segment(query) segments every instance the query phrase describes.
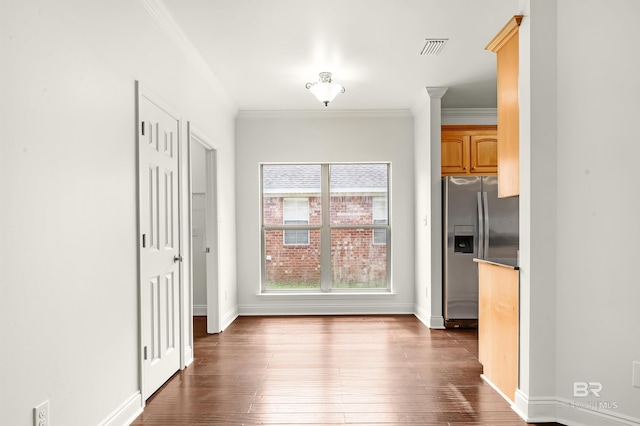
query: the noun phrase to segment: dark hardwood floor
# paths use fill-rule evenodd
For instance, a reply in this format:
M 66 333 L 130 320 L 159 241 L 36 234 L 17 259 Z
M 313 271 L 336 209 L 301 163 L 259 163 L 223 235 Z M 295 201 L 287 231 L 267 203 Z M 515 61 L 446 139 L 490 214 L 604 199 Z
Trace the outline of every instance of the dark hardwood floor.
M 240 317 L 220 335 L 206 335 L 204 317 L 195 317 L 195 362 L 173 377 L 148 400 L 143 414 L 132 425 L 214 425 L 300 424 L 439 425 L 461 426 L 490 425 L 525 425 L 504 400 L 480 378 L 482 368 L 477 359 L 477 330 L 430 330 L 411 315 L 370 316 Z

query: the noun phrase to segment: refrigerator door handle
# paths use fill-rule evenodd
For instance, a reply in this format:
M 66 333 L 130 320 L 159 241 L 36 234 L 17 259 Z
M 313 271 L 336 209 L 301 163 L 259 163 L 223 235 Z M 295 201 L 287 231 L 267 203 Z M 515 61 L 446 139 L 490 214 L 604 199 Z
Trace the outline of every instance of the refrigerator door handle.
M 485 258 L 489 255 L 489 228 L 490 230 L 489 222 L 488 199 L 488 194 L 485 190 L 483 193 L 483 202 L 484 224 L 484 236 L 483 240 L 484 244 L 483 254 Z
M 478 258 L 484 258 L 484 246 L 485 248 L 484 241 L 485 237 L 484 232 L 484 216 L 483 207 L 482 192 L 477 192 L 477 201 L 478 223 Z

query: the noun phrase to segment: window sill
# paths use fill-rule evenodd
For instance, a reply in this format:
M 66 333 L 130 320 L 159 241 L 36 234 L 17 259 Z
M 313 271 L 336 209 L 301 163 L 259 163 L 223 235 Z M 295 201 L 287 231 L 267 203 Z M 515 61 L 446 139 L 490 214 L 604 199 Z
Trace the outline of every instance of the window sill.
M 324 299 L 328 298 L 335 299 L 365 299 L 394 298 L 397 294 L 392 291 L 366 292 L 313 292 L 272 292 L 264 293 L 260 292 L 256 294 L 259 298 L 272 299 Z

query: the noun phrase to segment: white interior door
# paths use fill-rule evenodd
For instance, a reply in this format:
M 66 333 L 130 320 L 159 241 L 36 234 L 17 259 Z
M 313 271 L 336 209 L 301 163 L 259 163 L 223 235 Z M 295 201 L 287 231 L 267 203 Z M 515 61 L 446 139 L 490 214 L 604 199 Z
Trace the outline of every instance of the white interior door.
M 139 141 L 138 148 L 139 170 L 140 283 L 142 343 L 142 393 L 145 400 L 181 367 L 180 342 L 180 306 L 181 278 L 179 188 L 179 119 L 144 96 L 139 95 Z

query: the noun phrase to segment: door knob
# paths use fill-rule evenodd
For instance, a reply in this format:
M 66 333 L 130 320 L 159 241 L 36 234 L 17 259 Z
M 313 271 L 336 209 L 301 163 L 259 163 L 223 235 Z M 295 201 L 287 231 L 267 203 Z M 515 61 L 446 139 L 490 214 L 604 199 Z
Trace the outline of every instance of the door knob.
M 173 258 L 174 263 L 177 262 L 182 262 L 182 256 L 178 255 L 174 256 L 174 260 Z

